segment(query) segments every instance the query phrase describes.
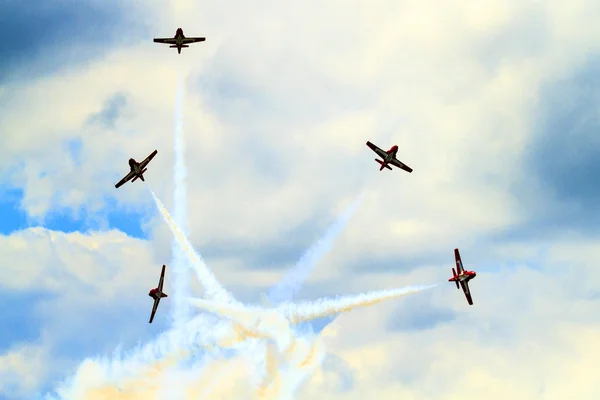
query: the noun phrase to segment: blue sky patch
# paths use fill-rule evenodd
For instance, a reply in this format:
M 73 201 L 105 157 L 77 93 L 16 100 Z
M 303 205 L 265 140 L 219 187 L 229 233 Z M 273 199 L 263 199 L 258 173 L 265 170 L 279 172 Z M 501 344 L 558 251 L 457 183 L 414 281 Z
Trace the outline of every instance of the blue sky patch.
M 20 209 L 21 201 L 23 197 L 23 191 L 20 189 L 4 189 L 0 191 L 0 234 L 9 234 L 14 231 L 28 227 L 27 214 Z
M 42 224 L 33 223 L 28 220 L 28 215 L 20 207 L 23 197 L 23 189 L 6 188 L 0 192 L 0 234 L 8 235 L 13 232 L 33 227 L 40 226 L 55 231 L 70 233 L 78 231 L 84 233 L 93 230 L 101 230 L 118 229 L 131 237 L 147 239 L 148 235 L 142 227 L 146 219 L 153 215 L 152 209 L 143 207 L 135 210 L 131 209 L 127 210 L 117 207 L 115 199 L 106 199 L 106 209 L 91 214 L 85 209 L 80 210 L 79 215 L 75 217 L 71 211 L 56 211 L 48 214 Z
M 0 329 L 0 353 L 4 352 L 13 345 L 23 342 L 34 342 L 39 338 L 41 327 L 41 320 L 36 313 L 36 307 L 39 301 L 50 296 L 43 293 L 14 291 L 4 288 L 2 290 L 2 300 L 0 303 L 0 314 L 2 317 L 2 329 Z

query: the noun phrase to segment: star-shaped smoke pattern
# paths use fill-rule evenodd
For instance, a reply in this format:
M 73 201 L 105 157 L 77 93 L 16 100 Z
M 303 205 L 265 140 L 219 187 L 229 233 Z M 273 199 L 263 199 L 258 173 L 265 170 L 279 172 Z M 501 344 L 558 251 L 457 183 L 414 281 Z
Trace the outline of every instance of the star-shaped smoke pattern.
M 170 389 L 169 398 L 195 398 L 200 394 L 222 396 L 224 387 L 231 389 L 232 378 L 241 373 L 249 384 L 238 389 L 245 393 L 246 398 L 291 399 L 299 386 L 320 366 L 326 355 L 324 344 L 319 334 L 308 330 L 296 329 L 294 325 L 324 317 L 331 317 L 341 313 L 433 287 L 429 286 L 377 291 L 362 294 L 295 303 L 286 302 L 271 308 L 245 305 L 236 300 L 231 293 L 224 289 L 191 246 L 160 201 L 155 197 L 157 206 L 182 248 L 191 259 L 193 268 L 204 290 L 206 299 L 193 299 L 192 303 L 224 318 L 203 314 L 198 315 L 180 327 L 172 329 L 160 335 L 156 340 L 138 348 L 123 357 L 116 354 L 112 359 L 89 359 L 83 362 L 72 380 L 57 390 L 60 399 L 94 399 L 109 395 L 113 398 L 135 399 L 139 396 L 160 394 Z M 211 386 L 214 392 L 206 392 Z
M 341 313 L 428 288 L 418 287 L 390 290 L 297 303 L 291 302 L 320 259 L 327 253 L 360 204 L 362 195 L 346 210 L 321 238 L 265 297 L 266 302 L 273 305 L 269 308 L 244 305 L 222 286 L 192 246 L 180 227 L 187 223 L 185 204 L 187 172 L 184 161 L 185 144 L 183 140 L 181 114 L 182 86 L 179 80 L 175 114 L 175 173 L 174 220 L 151 190 L 157 207 L 174 236 L 173 249 L 173 327 L 153 340 L 126 353 L 116 350 L 112 357 L 88 358 L 81 363 L 73 377 L 61 384 L 53 395 L 48 394 L 45 398 L 70 400 L 123 399 L 131 400 L 159 396 L 172 399 L 223 398 L 252 398 L 291 399 L 297 389 L 322 363 L 326 354 L 324 344 L 319 333 Z M 191 317 L 189 310 L 189 292 L 188 265 L 192 267 L 203 289 L 205 299 L 193 299 L 191 303 L 212 313 Z M 312 325 L 319 318 L 322 323 Z

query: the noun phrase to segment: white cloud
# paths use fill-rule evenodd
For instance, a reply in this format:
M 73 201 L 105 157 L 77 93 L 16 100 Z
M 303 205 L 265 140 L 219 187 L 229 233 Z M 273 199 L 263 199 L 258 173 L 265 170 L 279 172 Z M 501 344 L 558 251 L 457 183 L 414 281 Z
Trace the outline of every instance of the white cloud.
M 452 266 L 451 248 L 460 247 L 466 260 L 530 260 L 535 244 L 478 243 L 478 238 L 521 221 L 528 213 L 509 190 L 516 181 L 530 181 L 523 163 L 540 87 L 579 68 L 600 46 L 600 25 L 594 22 L 599 7 L 590 0 L 503 3 L 411 1 L 380 1 L 337 2 L 202 4 L 190 1 L 160 4 L 154 36 L 169 36 L 180 25 L 188 35 L 207 37 L 207 41 L 184 50 L 181 54 L 148 41 L 125 48 L 117 47 L 104 59 L 0 90 L 6 102 L 0 124 L 4 139 L 0 154 L 0 169 L 13 173 L 10 182 L 25 189 L 24 207 L 31 217 L 42 218 L 59 209 L 102 211 L 111 196 L 125 209 L 151 210 L 151 197 L 139 182 L 115 190 L 113 184 L 128 170 L 127 158 L 141 159 L 155 148 L 159 150 L 145 177 L 168 207 L 171 201 L 173 112 L 178 74 L 186 78 L 184 121 L 187 148 L 191 236 L 221 281 L 250 297 L 256 296 L 247 282 L 263 287 L 275 282 L 278 274 L 269 270 L 254 271 L 248 267 L 287 267 L 260 260 L 260 252 L 275 245 L 301 249 L 319 236 L 332 218 L 363 189 L 368 196 L 331 254 L 321 262 L 305 295 L 351 292 L 439 280 Z M 385 333 L 382 308 L 338 321 L 357 321 L 336 338 L 366 338 L 339 351 L 359 372 L 355 390 L 339 396 L 430 398 L 516 396 L 554 400 L 567 388 L 567 375 L 580 384 L 577 398 L 585 399 L 593 381 L 575 365 L 597 354 L 588 339 L 596 327 L 597 300 L 593 300 L 595 242 L 558 238 L 551 244 L 550 266 L 540 271 L 523 268 L 479 275 L 473 286 L 476 307 L 463 309 L 459 292 L 442 289 L 431 297 L 437 307 L 450 302 L 461 315 L 458 321 L 424 334 Z M 9 270 L 1 285 L 18 291 L 40 288 L 60 294 L 47 311 L 78 305 L 74 319 L 90 310 L 99 299 L 116 307 L 124 298 L 139 305 L 155 280 L 152 265 L 160 265 L 168 255 L 171 238 L 162 222 L 150 220 L 151 243 L 130 239 L 117 232 L 65 235 L 32 229 L 0 239 Z M 399 144 L 399 158 L 415 169 L 413 173 L 379 171 L 364 141 L 370 140 L 384 148 Z M 418 364 L 419 350 L 433 347 L 421 375 L 404 382 L 381 372 L 402 362 Z M 127 99 L 114 128 L 88 122 L 116 92 Z M 575 346 L 562 360 L 550 354 L 563 338 L 546 335 L 558 317 L 575 344 L 592 346 L 587 354 Z M 497 325 L 508 330 L 517 343 L 504 348 L 490 347 Z M 82 164 L 76 166 L 69 158 L 64 140 L 82 138 Z M 355 271 L 356 264 L 399 259 L 385 274 L 378 265 L 366 266 L 377 272 Z M 423 268 L 403 275 L 401 261 L 416 259 Z M 317 377 L 305 392 L 316 399 L 321 392 Z M 524 359 L 521 355 L 531 341 L 539 341 L 533 356 Z M 435 265 L 436 253 L 448 249 L 447 265 Z M 465 367 L 463 348 L 474 362 Z M 215 249 L 239 250 L 233 255 Z M 281 263 L 293 263 L 300 253 Z M 244 260 L 257 257 L 256 266 Z M 566 267 L 563 275 L 550 272 Z
M 0 395 L 7 396 L 7 398 L 14 398 L 13 396 L 26 396 L 37 389 L 47 376 L 49 369 L 48 346 L 44 343 L 31 343 L 13 346 L 6 352 L 0 355 Z
M 26 167 L 15 179 L 26 186 L 25 208 L 34 216 L 43 216 L 54 205 L 77 208 L 81 203 L 98 210 L 106 194 L 131 208 L 149 203 L 142 184 L 115 190 L 112 185 L 127 169 L 127 157 L 141 158 L 156 147 L 160 151 L 149 171 L 149 181 L 166 201 L 170 192 L 171 136 L 177 73 L 188 75 L 184 127 L 187 139 L 193 214 L 196 221 L 192 235 L 202 241 L 252 240 L 257 244 L 267 244 L 287 227 L 297 225 L 316 212 L 330 213 L 331 206 L 366 187 L 379 205 L 367 204 L 362 211 L 365 220 L 382 221 L 368 224 L 351 238 L 356 252 L 387 251 L 403 238 L 393 227 L 409 216 L 420 227 L 431 226 L 413 239 L 423 243 L 434 230 L 445 237 L 461 223 L 463 235 L 477 236 L 481 227 L 500 228 L 519 219 L 519 209 L 506 190 L 521 173 L 521 151 L 527 141 L 531 110 L 540 84 L 580 64 L 598 44 L 592 28 L 568 30 L 578 18 L 587 18 L 588 10 L 578 4 L 575 12 L 563 5 L 507 3 L 480 10 L 476 4 L 450 3 L 442 7 L 430 2 L 381 3 L 377 8 L 360 1 L 352 4 L 307 4 L 283 7 L 261 2 L 246 10 L 257 16 L 251 19 L 241 12 L 227 14 L 218 6 L 177 3 L 163 15 L 186 15 L 178 24 L 190 35 L 207 35 L 208 41 L 177 54 L 150 42 L 119 50 L 84 69 L 70 70 L 18 90 L 3 122 L 3 131 L 9 131 L 6 162 L 24 158 Z M 368 138 L 384 147 L 398 143 L 401 157 L 416 170 L 413 174 L 378 172 L 364 143 Z M 116 91 L 127 95 L 127 103 L 114 131 L 84 123 Z M 83 164 L 77 168 L 69 162 L 60 140 L 70 137 L 84 137 Z M 542 23 L 541 33 L 513 37 L 512 32 L 526 32 L 533 19 Z M 167 20 L 159 22 L 160 36 L 169 25 Z M 51 171 L 48 177 L 39 178 L 40 171 Z M 196 14 L 204 24 L 191 23 Z M 583 46 L 572 47 L 575 36 Z M 64 94 L 47 101 L 50 93 Z M 24 120 L 25 113 L 39 117 Z M 377 238 L 376 231 L 388 233 Z

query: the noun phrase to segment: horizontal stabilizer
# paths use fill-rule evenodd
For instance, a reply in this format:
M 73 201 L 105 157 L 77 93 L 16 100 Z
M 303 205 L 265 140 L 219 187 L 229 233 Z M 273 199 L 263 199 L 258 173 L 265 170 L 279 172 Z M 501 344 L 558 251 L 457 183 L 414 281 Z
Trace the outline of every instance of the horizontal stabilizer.
M 455 269 L 453 267 L 452 269 L 453 277 L 449 279 L 450 282 L 454 281 L 458 290 L 459 288 L 459 283 L 457 274 Z
M 392 168 L 388 165 L 386 164 L 384 167 L 383 161 L 378 159 L 375 159 L 375 161 L 379 163 L 382 167 L 381 169 L 379 170 L 383 169 L 383 167 L 387 168 L 387 169 L 392 170 Z

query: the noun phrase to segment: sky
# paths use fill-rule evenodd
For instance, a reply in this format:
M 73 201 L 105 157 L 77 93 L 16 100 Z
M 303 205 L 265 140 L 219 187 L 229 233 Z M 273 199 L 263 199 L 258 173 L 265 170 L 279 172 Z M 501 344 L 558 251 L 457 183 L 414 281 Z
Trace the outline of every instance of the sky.
M 144 184 L 137 182 L 115 189 L 114 184 L 128 172 L 128 158 L 142 159 L 156 148 L 159 152 L 144 177 L 168 210 L 173 209 L 174 111 L 179 77 L 184 85 L 182 116 L 186 145 L 188 226 L 189 238 L 221 283 L 241 301 L 258 303 L 260 294 L 278 282 L 360 193 L 364 198 L 358 209 L 298 295 L 303 299 L 419 284 L 441 283 L 437 288 L 339 316 L 324 338 L 330 358 L 300 389 L 297 399 L 530 399 L 597 399 L 600 320 L 600 183 L 600 47 L 599 2 L 591 0 L 501 1 L 367 0 L 283 2 L 152 1 L 142 2 L 48 0 L 42 5 L 13 1 L 0 3 L 0 34 L 20 40 L 0 42 L 0 246 L 2 278 L 0 282 L 0 399 L 33 399 L 69 377 L 86 357 L 109 355 L 155 337 L 169 327 L 170 302 L 163 301 L 152 325 L 146 323 L 152 305 L 147 291 L 155 286 L 160 267 L 171 260 L 172 237 Z M 473 307 L 450 282 L 454 248 L 459 248 L 466 268 L 479 273 L 471 283 Z M 366 140 L 386 149 L 398 144 L 398 158 L 415 170 L 410 174 L 400 170 L 379 172 Z M 181 52 L 152 42 L 153 37 L 171 37 L 180 26 L 186 35 L 208 38 Z

